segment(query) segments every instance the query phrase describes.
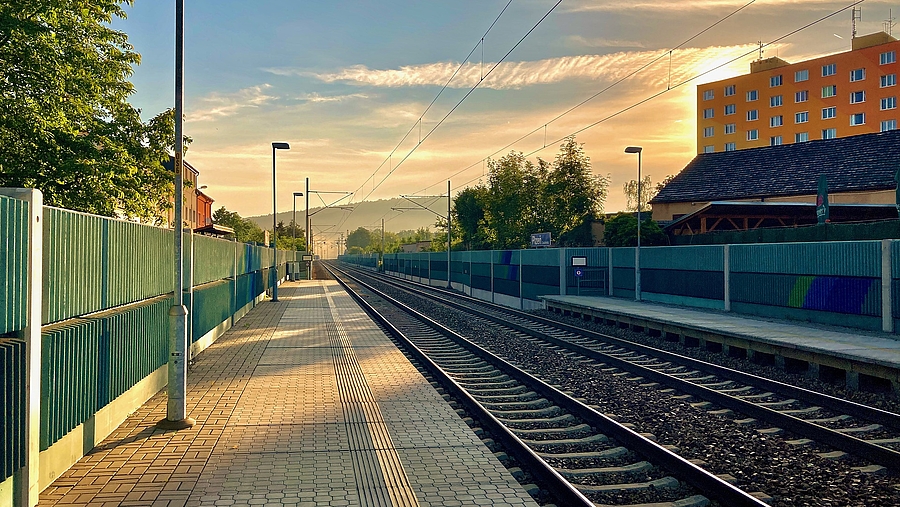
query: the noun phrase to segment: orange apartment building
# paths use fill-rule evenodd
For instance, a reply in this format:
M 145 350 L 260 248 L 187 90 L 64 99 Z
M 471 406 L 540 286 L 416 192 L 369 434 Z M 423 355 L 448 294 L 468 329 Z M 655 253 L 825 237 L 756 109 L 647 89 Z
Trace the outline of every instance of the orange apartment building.
M 851 51 L 836 54 L 792 64 L 775 57 L 752 62 L 749 74 L 701 85 L 697 89 L 697 153 L 705 153 L 728 151 L 858 135 L 897 129 L 898 116 L 897 102 L 900 89 L 897 85 L 899 41 L 885 32 L 853 38 Z

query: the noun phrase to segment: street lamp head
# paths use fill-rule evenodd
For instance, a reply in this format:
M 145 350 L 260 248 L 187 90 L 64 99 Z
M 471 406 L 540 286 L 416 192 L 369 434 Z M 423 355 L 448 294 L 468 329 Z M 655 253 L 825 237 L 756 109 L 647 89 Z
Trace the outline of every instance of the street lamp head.
M 290 147 L 289 143 L 285 142 L 273 142 L 272 145 L 273 149 L 279 149 L 288 150 L 291 148 Z
M 300 197 L 304 195 L 303 192 L 294 192 L 293 195 L 295 197 Z
M 641 153 L 642 149 L 642 147 L 636 146 L 629 146 L 625 148 L 625 153 Z

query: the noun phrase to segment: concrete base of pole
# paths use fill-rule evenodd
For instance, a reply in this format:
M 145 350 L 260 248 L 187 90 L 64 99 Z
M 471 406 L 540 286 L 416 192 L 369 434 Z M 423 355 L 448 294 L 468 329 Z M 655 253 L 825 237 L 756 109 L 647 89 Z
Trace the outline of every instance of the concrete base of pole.
M 183 419 L 177 420 L 162 419 L 155 424 L 157 428 L 165 430 L 177 430 L 186 429 L 192 427 L 196 424 L 196 420 L 189 417 Z

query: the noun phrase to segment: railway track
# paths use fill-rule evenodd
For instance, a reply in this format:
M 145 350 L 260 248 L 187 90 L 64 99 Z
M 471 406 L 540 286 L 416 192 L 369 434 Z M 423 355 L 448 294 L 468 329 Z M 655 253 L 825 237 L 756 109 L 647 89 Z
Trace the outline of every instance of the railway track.
M 561 505 L 637 505 L 654 504 L 684 507 L 708 505 L 710 499 L 728 506 L 765 505 L 760 500 L 654 442 L 652 435 L 641 435 L 466 339 L 435 321 L 352 275 L 334 272 L 335 277 L 362 306 L 383 326 L 467 409 L 508 452 L 527 468 Z
M 676 354 L 605 335 L 479 300 L 451 291 L 429 287 L 412 287 L 408 284 L 379 278 L 381 282 L 446 305 L 522 334 L 533 340 L 575 353 L 608 367 L 630 373 L 648 381 L 662 384 L 722 409 L 748 416 L 738 420 L 741 424 L 762 423 L 772 425 L 763 429 L 768 435 L 787 431 L 800 437 L 788 441 L 794 445 L 804 445 L 816 441 L 836 450 L 823 455 L 833 459 L 841 458 L 847 452 L 875 465 L 864 467 L 864 471 L 876 471 L 881 467 L 900 469 L 900 415 Z

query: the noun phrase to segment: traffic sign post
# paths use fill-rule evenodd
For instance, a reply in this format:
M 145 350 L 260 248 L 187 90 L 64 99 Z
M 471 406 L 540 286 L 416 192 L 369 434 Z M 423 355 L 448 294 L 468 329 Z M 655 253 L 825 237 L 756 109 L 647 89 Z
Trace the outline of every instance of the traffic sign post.
M 584 275 L 584 269 L 579 267 L 574 269 L 574 276 L 576 277 L 577 287 L 577 295 L 580 296 L 580 282 L 582 278 Z

